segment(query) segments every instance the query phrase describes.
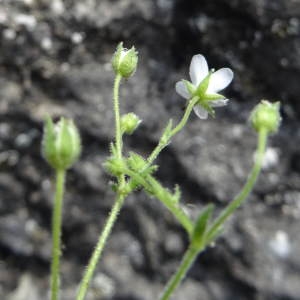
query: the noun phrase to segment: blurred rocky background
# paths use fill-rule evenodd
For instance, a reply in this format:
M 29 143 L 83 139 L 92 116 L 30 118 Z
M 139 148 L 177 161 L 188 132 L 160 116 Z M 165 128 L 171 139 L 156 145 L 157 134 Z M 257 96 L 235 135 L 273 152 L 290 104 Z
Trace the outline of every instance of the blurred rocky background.
M 44 115 L 73 117 L 80 128 L 84 145 L 81 161 L 69 172 L 65 202 L 63 231 L 62 300 L 73 300 L 79 280 L 113 201 L 113 194 L 109 185 L 110 178 L 101 167 L 114 134 L 112 103 L 113 73 L 110 64 L 111 57 L 119 40 L 129 47 L 134 44 L 139 51 L 140 59 L 137 74 L 122 85 L 121 104 L 123 112 L 133 111 L 143 119 L 140 129 L 125 140 L 126 148 L 147 155 L 155 145 L 169 118 L 179 121 L 185 102 L 174 91 L 175 82 L 188 76 L 188 68 L 192 54 L 203 53 L 212 68 L 231 67 L 235 73 L 235 80 L 225 94 L 231 99 L 229 106 L 217 110 L 217 119 L 199 120 L 194 114 L 187 126 L 161 155 L 157 177 L 171 188 L 177 183 L 182 187 L 184 207 L 194 216 L 207 202 L 215 202 L 218 211 L 230 201 L 244 183 L 253 160 L 256 137 L 248 122 L 249 112 L 260 99 L 281 100 L 283 120 L 280 132 L 270 140 L 263 172 L 250 199 L 231 220 L 216 245 L 201 255 L 173 299 L 178 300 L 300 300 L 300 80 L 300 0 L 132 0 L 0 0 L 0 298 L 6 300 L 47 300 L 51 240 L 50 228 L 53 185 L 52 172 L 40 156 L 40 145 Z M 164 285 L 177 266 L 188 243 L 185 233 L 158 201 L 150 198 L 141 191 L 129 197 L 117 223 L 95 276 L 88 300 L 144 300 L 157 299 Z

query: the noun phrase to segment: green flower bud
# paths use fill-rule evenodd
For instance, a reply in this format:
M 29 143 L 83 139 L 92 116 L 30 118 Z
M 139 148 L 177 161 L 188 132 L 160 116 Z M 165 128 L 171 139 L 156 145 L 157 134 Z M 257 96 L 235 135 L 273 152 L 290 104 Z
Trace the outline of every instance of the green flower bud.
M 145 174 L 149 175 L 156 171 L 158 169 L 157 165 L 153 165 L 149 166 L 145 169 L 148 163 L 147 162 L 143 157 L 133 152 L 130 152 L 130 154 L 127 160 L 128 166 L 133 170 L 138 173 L 142 171 L 143 169 L 143 173 L 145 176 Z
M 42 152 L 43 156 L 50 166 L 57 170 L 58 169 L 64 170 L 70 168 L 78 159 L 80 155 L 81 151 L 81 144 L 79 132 L 74 123 L 71 119 L 67 119 L 61 118 L 57 124 L 53 124 L 52 120 L 49 116 L 46 120 L 44 127 L 44 131 L 42 143 Z
M 130 168 L 135 171 L 138 172 L 139 172 L 144 169 L 147 164 L 146 160 L 141 156 L 133 152 L 130 152 L 130 155 L 127 161 Z
M 126 164 L 123 159 L 121 159 L 114 157 L 110 157 L 105 161 L 103 165 L 107 172 L 115 176 L 118 176 L 124 173 L 123 172 L 124 168 L 126 168 Z
M 121 117 L 121 129 L 122 133 L 131 134 L 134 132 L 141 122 L 141 121 L 138 117 L 138 116 L 133 113 L 129 113 L 124 115 Z
M 252 123 L 253 128 L 258 132 L 259 130 L 263 129 L 267 130 L 268 133 L 273 133 L 277 132 L 278 129 L 281 121 L 280 111 L 280 102 L 270 103 L 270 102 L 266 100 L 262 100 L 254 109 L 251 114 L 250 119 Z
M 129 78 L 136 71 L 138 60 L 138 54 L 134 46 L 130 49 L 129 50 L 124 48 L 123 49 L 123 44 L 121 41 L 117 47 L 117 49 L 113 57 L 112 61 L 112 65 L 114 70 L 116 74 L 120 74 L 121 76 L 125 78 Z

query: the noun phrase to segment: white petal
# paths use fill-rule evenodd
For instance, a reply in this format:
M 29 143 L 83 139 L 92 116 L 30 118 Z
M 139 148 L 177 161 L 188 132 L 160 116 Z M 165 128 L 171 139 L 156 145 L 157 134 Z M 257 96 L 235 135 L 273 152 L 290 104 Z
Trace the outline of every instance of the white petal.
M 176 83 L 175 88 L 177 93 L 183 97 L 183 98 L 188 99 L 191 97 L 186 87 L 186 86 L 183 81 L 180 81 Z
M 192 58 L 190 66 L 190 76 L 191 80 L 194 85 L 198 86 L 201 82 L 208 74 L 208 66 L 206 60 L 203 55 L 197 54 L 199 55 L 194 55 Z
M 219 99 L 221 100 L 217 100 L 209 101 L 209 103 L 211 106 L 212 107 L 221 107 L 227 105 L 227 104 L 229 100 L 230 99 Z
M 194 109 L 194 111 L 199 118 L 202 119 L 207 119 L 208 115 L 208 112 L 200 105 L 195 105 L 193 109 Z
M 231 82 L 233 78 L 233 71 L 229 68 L 222 68 L 211 75 L 208 88 L 207 91 L 207 93 L 215 93 L 220 91 L 227 87 Z

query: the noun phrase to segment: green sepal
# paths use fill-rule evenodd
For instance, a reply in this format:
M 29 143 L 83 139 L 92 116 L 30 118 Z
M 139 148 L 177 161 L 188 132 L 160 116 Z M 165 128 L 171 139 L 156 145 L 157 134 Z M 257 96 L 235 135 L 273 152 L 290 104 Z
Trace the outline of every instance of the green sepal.
M 222 95 L 217 93 L 213 94 L 206 94 L 205 97 L 206 100 L 211 101 L 224 99 L 226 98 Z
M 203 79 L 197 88 L 194 94 L 198 96 L 200 100 L 205 99 L 207 89 L 208 89 L 210 78 L 213 72 L 214 71 L 210 71 L 208 75 Z
M 213 204 L 209 204 L 201 211 L 194 225 L 193 234 L 192 232 L 191 240 L 191 244 L 199 249 L 204 246 L 205 240 L 205 236 L 206 230 L 208 226 L 208 223 L 212 215 L 214 209 L 214 205 Z
M 214 119 L 215 115 L 215 111 L 209 104 L 209 102 L 203 101 L 201 104 L 201 106 L 209 113 L 210 117 L 211 115 Z
M 43 156 L 50 165 L 52 165 L 55 160 L 55 145 L 55 130 L 54 125 L 52 119 L 48 116 L 47 116 L 45 121 L 44 128 L 44 132 L 42 142 L 42 154 Z
M 185 85 L 190 95 L 194 95 L 194 94 L 196 91 L 197 90 L 195 86 L 189 81 L 182 79 L 182 81 Z
M 112 59 L 112 66 L 116 74 L 117 73 L 118 73 L 120 61 L 121 56 L 123 49 L 123 42 L 120 42 L 117 47 Z

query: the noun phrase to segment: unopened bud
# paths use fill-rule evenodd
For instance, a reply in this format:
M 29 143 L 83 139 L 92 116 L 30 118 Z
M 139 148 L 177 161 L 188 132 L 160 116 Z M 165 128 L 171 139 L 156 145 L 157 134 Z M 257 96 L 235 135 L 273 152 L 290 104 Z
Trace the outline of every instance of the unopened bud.
M 120 74 L 121 76 L 125 78 L 129 78 L 136 71 L 138 60 L 138 54 L 134 46 L 130 49 L 127 49 L 123 48 L 123 43 L 121 42 L 117 47 L 117 49 L 113 57 L 112 61 L 112 65 L 114 70 L 116 74 Z
M 49 116 L 46 120 L 44 127 L 44 131 L 42 143 L 42 153 L 47 162 L 55 169 L 65 170 L 71 167 L 78 159 L 80 155 L 81 151 L 81 147 L 80 136 L 77 128 L 74 123 L 71 119 L 67 119 L 61 118 L 57 124 L 53 124 L 52 120 Z
M 115 176 L 120 176 L 125 171 L 123 171 L 126 166 L 126 164 L 123 159 L 118 158 L 114 157 L 110 157 L 105 161 L 103 165 L 107 172 Z
M 280 102 L 278 102 L 272 103 L 266 100 L 262 100 L 254 109 L 251 114 L 250 119 L 252 123 L 252 125 L 257 132 L 262 129 L 264 129 L 269 133 L 273 133 L 277 132 L 278 129 L 281 121 L 280 111 Z
M 124 115 L 121 117 L 121 130 L 122 132 L 130 135 L 131 134 L 134 132 L 141 122 L 141 121 L 138 116 L 133 113 L 129 113 Z

